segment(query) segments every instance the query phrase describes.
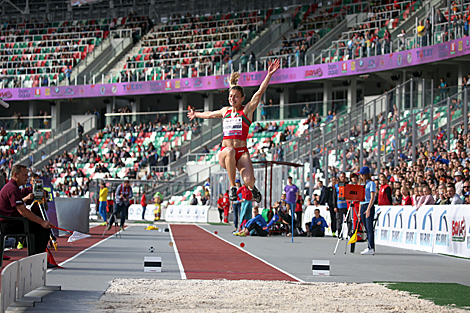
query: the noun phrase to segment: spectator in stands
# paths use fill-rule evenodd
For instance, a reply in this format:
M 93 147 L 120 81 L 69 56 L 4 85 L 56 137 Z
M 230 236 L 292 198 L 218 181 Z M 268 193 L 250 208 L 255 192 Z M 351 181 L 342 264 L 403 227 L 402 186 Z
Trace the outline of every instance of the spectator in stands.
M 126 178 L 123 183 L 119 185 L 116 191 L 115 196 L 115 207 L 110 219 L 108 223 L 107 229 L 110 230 L 119 212 L 121 214 L 120 225 L 120 229 L 124 231 L 124 226 L 125 220 L 127 216 L 127 212 L 129 205 L 130 200 L 133 196 L 132 187 L 130 186 L 130 182 L 128 178 Z
M 327 187 L 323 185 L 323 181 L 319 178 L 318 177 L 317 183 L 318 187 L 320 190 L 320 197 L 319 201 L 318 201 L 320 205 L 326 205 L 326 204 L 328 197 L 328 189 Z
M 190 205 L 198 205 L 198 201 L 195 194 L 193 194 L 190 202 Z
M 451 203 L 447 203 L 453 205 L 459 204 L 463 204 L 463 202 L 461 198 L 455 193 L 455 185 L 452 183 L 448 183 L 447 186 L 447 196 L 449 200 L 447 200 Z
M 266 236 L 269 234 L 267 230 L 268 230 L 268 226 L 266 220 L 259 213 L 258 207 L 256 205 L 253 209 L 253 217 L 247 221 L 246 225 L 245 226 L 240 232 L 236 233 L 234 233 L 234 235 L 244 237 L 248 235 L 249 234 L 253 236 Z
M 320 215 L 320 210 L 315 208 L 314 213 L 315 214 L 312 219 L 311 223 L 307 223 L 307 225 L 309 230 L 307 236 L 310 237 L 324 237 L 325 235 L 325 228 L 328 228 L 328 225 L 325 219 Z
M 24 225 L 23 221 L 18 221 L 8 220 L 8 217 L 24 217 L 28 219 L 29 229 L 35 238 L 34 247 L 32 247 L 32 254 L 37 254 L 46 251 L 48 240 L 49 242 L 50 231 L 49 229 L 53 226 L 50 222 L 42 219 L 27 209 L 24 203 L 19 187 L 24 185 L 27 181 L 28 177 L 28 171 L 25 165 L 16 164 L 12 168 L 11 173 L 12 177 L 0 192 L 0 214 L 6 218 L 1 218 L 0 223 L 2 234 L 15 234 L 24 232 Z M 50 266 L 48 263 L 48 269 Z
M 392 205 L 393 201 L 392 198 L 392 189 L 389 184 L 387 177 L 383 174 L 379 174 L 380 183 L 380 187 L 378 195 L 378 204 L 379 206 L 383 206 Z
M 420 198 L 417 206 L 416 209 L 417 210 L 423 205 L 433 205 L 435 202 L 434 198 L 433 198 L 431 189 L 428 184 L 424 184 L 422 187 L 423 192 L 423 196 L 421 197 Z
M 249 57 L 247 56 L 245 52 L 242 52 L 242 56 L 240 57 L 241 71 L 242 73 L 246 73 L 247 71 L 247 66 L 249 61 Z
M 207 147 L 208 146 L 204 146 L 203 151 L 202 149 L 202 153 L 206 154 L 210 152 Z
M 445 81 L 443 77 L 441 77 L 439 86 L 438 87 L 440 90 L 441 100 L 447 98 L 448 92 L 448 85 Z
M 83 141 L 82 140 L 82 135 L 83 137 L 84 130 L 83 126 L 79 123 L 77 123 L 77 131 L 79 138 L 79 142 Z
M 455 184 L 456 194 L 461 197 L 464 195 L 463 192 L 463 184 L 464 184 L 462 172 L 458 171 L 457 170 L 454 174 L 454 178 L 456 182 Z

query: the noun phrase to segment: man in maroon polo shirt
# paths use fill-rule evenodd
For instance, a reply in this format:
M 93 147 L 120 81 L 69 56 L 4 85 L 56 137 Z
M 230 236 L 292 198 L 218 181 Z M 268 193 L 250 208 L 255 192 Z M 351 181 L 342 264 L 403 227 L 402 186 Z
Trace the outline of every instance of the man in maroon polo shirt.
M 34 234 L 35 244 L 32 250 L 33 254 L 45 252 L 50 234 L 51 223 L 42 219 L 27 209 L 23 201 L 23 198 L 19 188 L 27 182 L 28 176 L 28 172 L 26 166 L 19 164 L 13 166 L 12 171 L 12 179 L 4 186 L 0 192 L 0 214 L 7 217 L 24 217 L 28 219 L 30 232 Z M 24 225 L 22 221 L 8 221 L 0 218 L 0 226 L 3 234 L 13 233 L 19 233 L 24 232 Z

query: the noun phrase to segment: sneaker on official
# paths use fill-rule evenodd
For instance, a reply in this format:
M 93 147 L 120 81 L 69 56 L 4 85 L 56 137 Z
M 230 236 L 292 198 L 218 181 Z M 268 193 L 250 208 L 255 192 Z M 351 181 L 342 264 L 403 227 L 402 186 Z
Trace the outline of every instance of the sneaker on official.
M 237 187 L 233 186 L 230 188 L 229 195 L 229 200 L 232 201 L 236 201 L 238 200 L 237 193 Z
M 260 203 L 262 198 L 262 196 L 258 189 L 257 190 L 256 186 L 253 186 L 252 192 L 253 200 L 258 203 Z
M 365 252 L 369 250 L 368 246 L 367 248 L 364 249 L 361 253 Z
M 368 249 L 362 252 L 361 251 L 361 255 L 374 255 L 375 253 L 374 249 Z

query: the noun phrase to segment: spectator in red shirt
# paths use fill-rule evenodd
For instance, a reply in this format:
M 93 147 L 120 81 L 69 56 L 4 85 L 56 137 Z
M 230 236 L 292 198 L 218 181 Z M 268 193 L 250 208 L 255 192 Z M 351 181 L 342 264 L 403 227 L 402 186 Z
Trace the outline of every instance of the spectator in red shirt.
M 407 187 L 403 186 L 401 189 L 402 196 L 402 200 L 401 205 L 412 205 L 412 200 L 409 194 L 409 191 Z
M 144 191 L 142 194 L 141 200 L 142 212 L 142 220 L 145 220 L 145 215 L 147 204 L 146 195 Z
M 249 221 L 252 217 L 252 195 L 251 191 L 247 188 L 246 184 L 245 184 L 237 190 L 237 195 L 241 194 L 241 206 L 240 221 L 240 225 L 244 220 Z
M 295 212 L 297 225 L 298 229 L 302 229 L 302 220 L 303 204 L 304 202 L 301 195 L 299 193 L 296 203 Z
M 226 210 L 227 210 L 227 218 L 228 216 L 228 212 L 229 202 L 227 198 L 222 194 L 220 194 L 217 203 L 217 207 L 218 207 L 220 223 L 224 222 L 223 221 L 223 216 Z

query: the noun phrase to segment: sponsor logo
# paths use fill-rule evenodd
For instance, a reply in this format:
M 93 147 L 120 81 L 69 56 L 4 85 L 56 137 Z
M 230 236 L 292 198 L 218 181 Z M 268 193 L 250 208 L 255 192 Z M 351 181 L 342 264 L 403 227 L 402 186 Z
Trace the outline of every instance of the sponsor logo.
M 389 230 L 383 230 L 385 229 L 381 230 L 380 235 L 381 240 L 388 241 L 389 239 Z
M 173 214 L 173 208 L 170 209 L 170 214 Z
M 397 56 L 397 65 L 400 66 L 401 66 L 402 62 L 402 55 L 400 54 L 398 55 Z
M 338 75 L 337 74 L 339 73 L 338 68 L 339 67 L 335 64 L 328 64 L 328 76 Z
M 123 84 L 123 90 L 126 91 L 135 91 L 142 90 L 143 88 L 143 84 L 141 83 L 132 83 L 130 84 Z
M 450 53 L 451 55 L 455 54 L 456 51 L 455 42 L 452 42 L 450 45 Z
M 28 89 L 19 89 L 18 92 L 18 97 L 21 98 L 30 98 L 31 96 L 30 90 Z M 3 98 L 7 98 L 9 97 L 5 97 L 5 96 L 0 94 L 0 97 Z M 9 93 L 8 91 L 7 93 Z
M 185 80 L 184 83 L 183 89 L 184 88 L 189 88 L 190 87 L 189 84 L 189 80 Z M 228 80 L 227 83 L 228 85 Z
M 79 91 L 79 92 L 82 96 L 85 92 L 85 88 L 82 86 L 80 86 Z
M 91 93 L 94 93 L 94 87 L 97 85 L 93 85 L 89 86 L 91 87 Z
M 430 233 L 420 233 L 420 245 L 423 246 L 432 246 L 433 240 L 433 235 Z
M 461 242 L 462 242 L 465 240 L 466 234 L 466 229 L 465 218 L 463 217 L 461 221 L 452 221 L 452 241 Z
M 12 95 L 10 91 L 5 91 L 7 92 L 0 92 L 0 98 L 5 98 L 7 99 L 12 98 Z
M 196 208 L 194 213 L 197 215 L 198 214 L 198 210 Z
M 410 244 L 416 244 L 416 241 L 417 237 L 415 232 L 406 232 L 405 241 L 405 243 Z
M 352 61 L 351 64 L 351 71 L 354 71 L 355 69 L 355 64 L 356 66 L 355 61 Z
M 175 81 L 175 89 L 179 89 L 180 87 L 180 81 Z
M 347 71 L 347 63 L 342 63 L 342 73 L 346 73 Z
M 433 49 L 431 48 L 425 48 L 427 49 L 422 49 L 418 51 L 416 51 L 416 58 L 419 59 L 430 57 L 432 57 Z
M 35 97 L 40 97 L 41 95 L 41 90 L 39 89 L 35 89 Z
M 436 234 L 435 243 L 435 245 L 445 246 L 449 246 L 449 236 L 446 234 L 438 234 L 440 233 Z
M 202 85 L 202 80 L 198 78 L 198 79 L 195 80 L 194 87 L 198 87 L 196 88 L 202 87 L 203 83 Z M 246 74 L 245 77 L 244 79 L 246 79 Z
M 261 80 L 261 74 L 247 74 L 243 76 L 243 81 L 247 82 Z M 273 76 L 271 80 L 274 80 L 275 77 Z M 278 80 L 280 80 L 279 78 Z
M 464 42 L 460 41 L 458 43 L 458 51 L 462 51 L 463 49 L 463 43 Z
M 412 61 L 412 54 L 410 51 L 407 56 L 407 61 L 409 65 Z
M 288 80 L 292 80 L 296 78 L 296 74 L 281 74 L 279 75 L 274 76 L 271 78 L 271 82 L 279 82 Z M 257 74 L 255 75 L 259 75 L 261 74 Z
M 166 83 L 165 81 L 165 90 L 171 90 L 171 81 L 167 81 Z
M 229 87 L 229 83 L 228 78 L 230 77 L 227 76 L 223 78 L 223 83 L 225 87 Z
M 115 85 L 113 85 L 112 88 L 112 90 L 111 90 L 113 94 L 116 94 L 117 90 L 117 86 Z
M 50 88 L 46 88 L 45 90 L 45 94 L 46 96 L 50 96 Z
M 57 95 L 60 91 L 60 88 L 58 87 L 55 88 L 55 92 Z
M 470 44 L 470 40 L 467 39 L 466 42 L 466 43 L 467 48 Z
M 74 93 L 74 92 L 71 87 L 67 87 L 65 91 L 64 95 L 73 95 Z
M 106 91 L 106 87 L 105 86 L 101 86 L 100 89 L 101 96 L 102 95 L 104 95 Z
M 359 67 L 363 67 L 363 63 L 364 64 L 362 59 L 361 61 L 360 59 L 359 63 Z
M 187 213 L 185 214 L 189 214 L 190 213 L 190 209 L 187 209 Z
M 393 65 L 393 55 L 395 54 L 392 53 L 390 54 L 389 55 L 389 64 L 392 65 Z
M 210 78 L 208 78 L 207 83 L 208 87 L 209 86 L 211 85 L 211 81 Z
M 381 57 L 380 60 L 380 67 L 383 68 L 385 64 L 385 61 L 383 57 Z
M 439 58 L 443 58 L 448 56 L 448 46 L 446 45 L 442 45 L 438 46 L 439 56 L 438 54 Z
M 392 231 L 391 234 L 391 241 L 394 242 L 402 242 L 402 232 L 400 231 Z
M 372 59 L 370 59 L 367 67 L 370 68 L 375 68 L 376 66 L 375 61 Z
M 161 82 L 150 82 L 150 91 L 161 91 Z

